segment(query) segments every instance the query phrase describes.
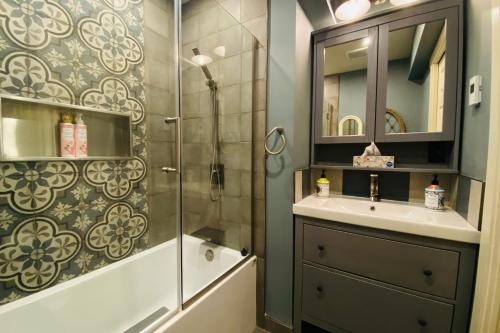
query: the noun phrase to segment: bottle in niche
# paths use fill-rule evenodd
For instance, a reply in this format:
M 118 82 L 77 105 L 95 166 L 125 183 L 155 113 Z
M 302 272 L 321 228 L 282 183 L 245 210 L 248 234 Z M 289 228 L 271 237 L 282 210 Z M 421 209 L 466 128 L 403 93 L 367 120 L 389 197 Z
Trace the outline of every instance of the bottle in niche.
M 88 155 L 87 136 L 87 125 L 84 123 L 82 113 L 78 113 L 76 117 L 75 132 L 76 157 L 87 157 Z
M 60 129 L 60 141 L 61 157 L 75 157 L 75 141 L 74 137 L 75 133 L 75 126 L 73 123 L 73 118 L 70 113 L 64 112 L 62 115 L 62 120 L 59 125 Z

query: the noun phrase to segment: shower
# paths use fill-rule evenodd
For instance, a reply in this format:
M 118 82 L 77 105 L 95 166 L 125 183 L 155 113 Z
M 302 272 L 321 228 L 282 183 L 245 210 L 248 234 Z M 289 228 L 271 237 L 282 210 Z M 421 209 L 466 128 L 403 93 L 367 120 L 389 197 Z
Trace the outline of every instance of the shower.
M 223 166 L 220 162 L 220 153 L 219 130 L 218 125 L 219 121 L 217 89 L 217 84 L 213 78 L 207 66 L 208 61 L 204 62 L 200 60 L 200 66 L 207 80 L 206 83 L 210 90 L 212 110 L 211 149 L 211 159 L 209 180 L 210 192 L 210 198 L 212 201 L 216 201 L 220 200 L 222 193 L 223 171 Z M 202 56 L 198 48 L 193 48 L 192 50 L 195 56 Z

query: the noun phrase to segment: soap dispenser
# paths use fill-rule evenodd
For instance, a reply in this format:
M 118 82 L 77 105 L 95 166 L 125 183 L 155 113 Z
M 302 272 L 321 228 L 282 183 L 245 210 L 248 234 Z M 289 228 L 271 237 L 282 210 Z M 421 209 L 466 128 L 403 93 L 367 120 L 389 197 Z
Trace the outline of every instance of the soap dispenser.
M 322 170 L 322 172 L 321 176 L 316 182 L 316 195 L 321 198 L 328 198 L 329 196 L 330 181 L 326 178 L 325 170 Z
M 444 210 L 445 193 L 446 191 L 439 185 L 438 176 L 433 174 L 433 179 L 430 184 L 425 190 L 425 207 L 434 210 Z

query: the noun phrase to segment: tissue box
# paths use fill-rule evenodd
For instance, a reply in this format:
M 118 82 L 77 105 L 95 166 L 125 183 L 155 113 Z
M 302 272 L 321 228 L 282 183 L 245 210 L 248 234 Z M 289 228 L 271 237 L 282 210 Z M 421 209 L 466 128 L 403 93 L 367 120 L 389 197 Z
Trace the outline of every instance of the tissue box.
M 379 168 L 394 168 L 394 162 L 395 156 L 365 156 L 367 157 L 359 156 L 353 156 L 353 166 L 356 167 Z

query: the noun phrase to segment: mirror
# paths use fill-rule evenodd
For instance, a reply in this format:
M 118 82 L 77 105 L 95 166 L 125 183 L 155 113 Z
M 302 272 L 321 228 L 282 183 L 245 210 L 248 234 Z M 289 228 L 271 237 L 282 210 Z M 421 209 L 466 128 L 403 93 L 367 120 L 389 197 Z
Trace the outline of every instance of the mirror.
M 370 45 L 370 39 L 368 37 L 326 47 L 324 51 L 324 82 L 323 101 L 322 124 L 322 137 L 343 136 L 361 136 L 365 134 L 366 112 L 367 76 L 368 52 Z
M 443 121 L 446 51 L 446 20 L 439 20 L 420 24 L 389 32 L 388 45 L 388 66 L 385 127 L 386 134 L 421 132 L 443 132 Z

